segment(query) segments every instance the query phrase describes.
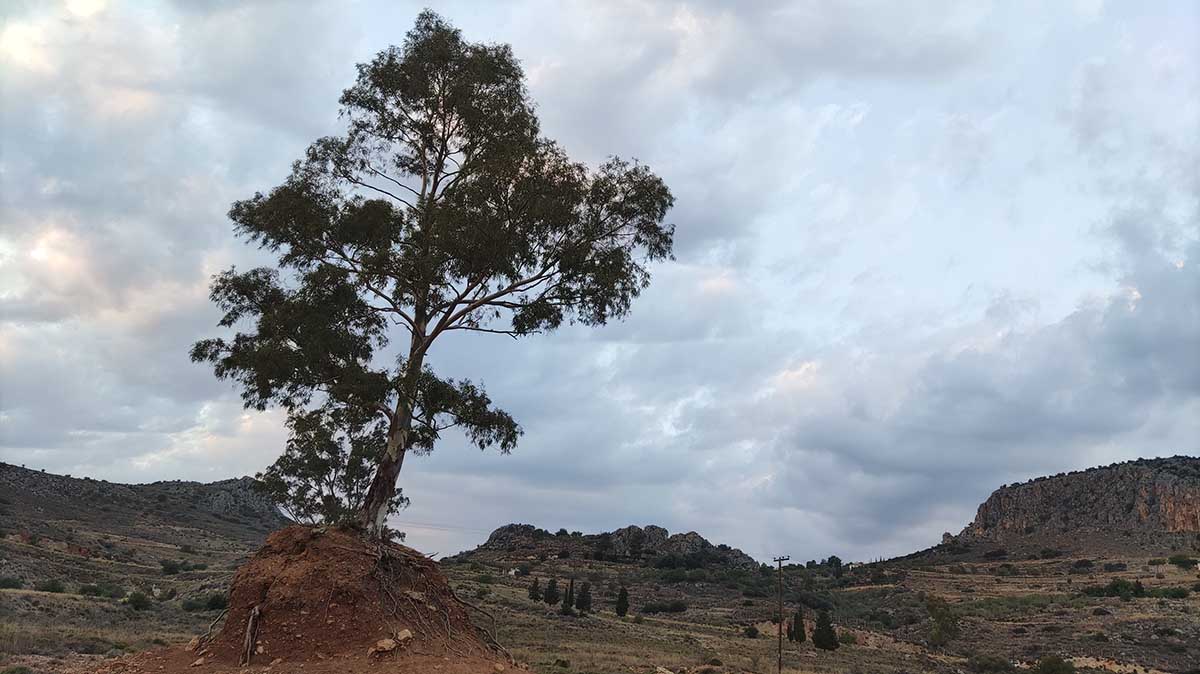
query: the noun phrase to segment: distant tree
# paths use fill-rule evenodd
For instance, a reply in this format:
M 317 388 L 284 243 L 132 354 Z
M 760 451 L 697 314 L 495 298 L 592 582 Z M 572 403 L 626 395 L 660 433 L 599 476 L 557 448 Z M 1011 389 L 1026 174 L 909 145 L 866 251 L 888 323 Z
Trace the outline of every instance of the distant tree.
M 534 601 L 541 601 L 542 595 L 538 579 L 534 578 L 528 589 L 528 598 Z
M 813 645 L 820 649 L 827 650 L 836 650 L 839 646 L 839 642 L 833 627 L 830 615 L 827 610 L 822 610 L 818 612 L 812 637 Z
M 939 597 L 929 596 L 926 600 L 926 607 L 929 614 L 931 623 L 930 634 L 930 644 L 937 646 L 943 646 L 959 636 L 958 618 L 946 600 Z
M 830 573 L 834 578 L 840 578 L 843 574 L 843 563 L 841 559 L 835 555 L 831 555 L 826 561 L 826 565 L 828 566 Z
M 552 578 L 547 583 L 543 596 L 543 600 L 549 605 L 557 605 L 561 598 L 560 597 L 556 579 Z
M 563 601 L 563 613 L 569 613 L 574 605 L 575 601 L 575 587 L 574 578 L 570 578 L 569 582 Z
M 216 376 L 237 381 L 247 408 L 282 407 L 290 414 L 329 405 L 362 420 L 374 414 L 384 440 L 370 456 L 373 473 L 359 519 L 368 532 L 382 537 L 405 454 L 431 452 L 442 431 L 457 425 L 475 446 L 512 451 L 522 431 L 476 384 L 437 377 L 428 362 L 437 338 L 456 330 L 520 337 L 553 330 L 566 322 L 597 326 L 626 315 L 649 279 L 649 262 L 671 257 L 674 229 L 662 223 L 674 200 L 664 182 L 642 165 L 611 158 L 594 171 L 571 160 L 559 146 L 542 136 L 520 65 L 508 45 L 472 43 L 434 12 L 424 11 L 401 45 L 387 49 L 359 67 L 357 80 L 340 98 L 346 133 L 315 140 L 281 186 L 234 204 L 229 212 L 237 233 L 278 257 L 273 267 L 221 272 L 212 283 L 210 297 L 224 313 L 220 327 L 254 326 L 228 339 L 207 339 L 193 345 L 192 360 L 213 364 Z
M 612 539 L 611 534 L 606 532 L 599 535 L 593 547 L 593 558 L 601 561 L 606 559 L 612 547 Z
M 560 528 L 555 534 L 555 536 L 560 537 L 567 537 L 570 535 L 566 528 Z
M 592 600 L 590 583 L 584 582 L 581 587 L 580 591 L 575 601 L 575 608 L 584 613 L 590 612 L 592 607 Z
M 615 611 L 618 616 L 623 617 L 627 615 L 629 608 L 629 597 L 627 589 L 625 587 L 621 587 L 616 602 Z
M 743 633 L 747 638 L 756 639 L 759 635 L 759 631 L 757 627 L 753 625 L 749 625 L 743 629 Z
M 787 637 L 790 642 L 803 642 L 807 639 L 806 635 L 802 609 L 797 609 L 791 621 L 788 622 L 786 633 Z

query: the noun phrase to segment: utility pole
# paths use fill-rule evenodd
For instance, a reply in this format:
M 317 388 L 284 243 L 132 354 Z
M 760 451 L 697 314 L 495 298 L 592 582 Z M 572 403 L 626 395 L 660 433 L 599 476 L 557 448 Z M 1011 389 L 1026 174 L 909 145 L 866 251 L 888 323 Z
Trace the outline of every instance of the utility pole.
M 790 556 L 782 556 L 772 559 L 778 566 L 778 657 L 777 670 L 778 674 L 782 674 L 782 654 L 783 632 L 783 591 L 782 562 L 790 560 Z

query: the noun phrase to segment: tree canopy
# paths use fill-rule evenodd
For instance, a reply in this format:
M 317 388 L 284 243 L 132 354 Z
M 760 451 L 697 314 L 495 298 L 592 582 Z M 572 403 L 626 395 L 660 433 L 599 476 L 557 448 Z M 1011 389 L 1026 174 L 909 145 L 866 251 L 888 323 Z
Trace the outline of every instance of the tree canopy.
M 552 330 L 566 323 L 600 325 L 625 315 L 650 278 L 650 263 L 671 257 L 674 228 L 663 221 L 674 200 L 664 182 L 641 163 L 613 157 L 594 170 L 570 159 L 556 143 L 542 136 L 519 62 L 508 45 L 471 43 L 436 13 L 422 12 L 402 45 L 390 47 L 359 67 L 356 81 L 340 97 L 346 133 L 316 140 L 280 186 L 235 203 L 228 213 L 239 235 L 277 256 L 275 266 L 222 272 L 212 281 L 211 298 L 224 313 L 219 326 L 238 330 L 232 337 L 207 339 L 193 345 L 192 359 L 212 363 L 217 376 L 237 382 L 247 408 L 280 406 L 296 417 L 317 406 L 330 412 L 311 421 L 330 424 L 334 410 L 361 422 L 368 415 L 380 420 L 383 433 L 373 457 L 374 476 L 361 501 L 361 523 L 378 532 L 384 525 L 405 453 L 430 451 L 444 430 L 457 426 L 477 447 L 512 451 L 522 431 L 515 419 L 495 405 L 480 384 L 439 377 L 426 360 L 437 338 L 458 330 L 520 337 Z

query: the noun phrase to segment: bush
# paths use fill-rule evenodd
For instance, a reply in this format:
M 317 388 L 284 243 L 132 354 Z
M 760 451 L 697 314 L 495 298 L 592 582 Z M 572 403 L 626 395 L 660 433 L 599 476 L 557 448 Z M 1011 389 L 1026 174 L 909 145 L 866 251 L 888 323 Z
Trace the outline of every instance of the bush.
M 134 609 L 140 611 L 148 609 L 151 607 L 152 603 L 149 597 L 144 593 L 136 591 L 129 595 L 125 602 Z
M 0 671 L 0 674 L 34 674 L 33 670 L 25 666 L 10 666 Z
M 856 635 L 850 632 L 843 631 L 838 634 L 838 640 L 841 645 L 853 645 L 857 644 L 857 639 Z
M 189 544 L 181 545 L 180 551 L 185 554 L 195 554 L 195 550 L 193 546 Z
M 627 589 L 621 586 L 615 606 L 615 611 L 618 616 L 623 617 L 628 613 L 629 603 L 629 599 Z
M 757 638 L 759 635 L 759 631 L 756 626 L 751 625 L 744 628 L 743 633 L 745 637 L 753 639 Z
M 1168 558 L 1167 562 L 1181 569 L 1187 570 L 1196 567 L 1198 563 L 1198 560 L 1182 554 L 1177 554 Z
M 1120 562 L 1111 562 L 1103 564 L 1103 568 L 1105 572 L 1119 572 L 1127 570 L 1127 564 Z
M 175 560 L 160 560 L 160 565 L 163 573 L 167 575 L 173 575 L 178 574 L 182 569 L 183 571 L 184 564 Z
M 642 607 L 641 612 L 646 614 L 667 613 L 681 613 L 686 611 L 688 607 L 685 601 L 679 600 L 674 600 L 669 602 L 649 602 Z
M 943 646 L 959 635 L 958 619 L 948 603 L 943 599 L 936 597 L 928 597 L 926 607 L 931 620 L 930 643 L 936 646 Z
M 1076 669 L 1073 663 L 1065 660 L 1058 656 L 1048 656 L 1040 659 L 1036 665 L 1030 669 L 1031 674 L 1075 674 Z
M 0 589 L 19 589 L 23 587 L 23 581 L 18 578 L 10 576 L 3 577 L 0 577 Z
M 65 592 L 65 587 L 62 581 L 57 579 L 51 579 L 36 583 L 34 589 L 38 591 L 54 593 L 61 593 Z

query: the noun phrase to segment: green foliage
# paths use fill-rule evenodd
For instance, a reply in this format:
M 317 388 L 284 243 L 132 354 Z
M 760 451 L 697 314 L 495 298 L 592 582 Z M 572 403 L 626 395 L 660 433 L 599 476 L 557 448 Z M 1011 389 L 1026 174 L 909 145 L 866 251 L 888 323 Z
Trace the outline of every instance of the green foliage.
M 552 331 L 566 322 L 597 326 L 626 315 L 650 279 L 650 263 L 671 257 L 674 227 L 662 223 L 674 200 L 665 183 L 643 165 L 612 158 L 593 171 L 569 159 L 558 145 L 542 136 L 520 65 L 508 45 L 471 43 L 435 13 L 424 11 L 399 46 L 390 47 L 359 67 L 357 80 L 340 97 L 346 133 L 316 140 L 280 186 L 232 205 L 229 214 L 239 235 L 276 256 L 274 266 L 241 271 L 231 268 L 214 278 L 209 296 L 222 312 L 220 327 L 251 326 L 231 337 L 201 340 L 190 350 L 193 361 L 212 363 L 216 376 L 237 382 L 247 408 L 284 407 L 294 428 L 306 414 L 343 415 L 346 423 L 320 423 L 340 433 L 387 440 L 367 457 L 377 465 L 363 521 L 374 523 L 389 507 L 404 451 L 430 452 L 444 430 L 457 425 L 476 447 L 512 451 L 522 429 L 473 382 L 439 378 L 425 362 L 438 337 L 453 331 L 499 333 L 517 337 Z
M 857 645 L 857 637 L 853 632 L 843 631 L 838 634 L 838 642 L 843 645 Z
M 364 505 L 379 448 L 386 444 L 387 425 L 377 413 L 330 403 L 311 410 L 294 410 L 287 418 L 289 435 L 283 454 L 263 472 L 256 475 L 257 487 L 294 521 L 310 524 L 342 524 L 355 521 Z M 395 514 L 408 505 L 409 501 L 398 488 L 388 503 L 387 514 Z
M 182 569 L 184 571 L 185 563 L 175 560 L 164 559 L 159 562 L 163 573 L 167 575 L 177 575 Z
M 535 577 L 531 583 L 528 590 L 528 598 L 534 601 L 540 602 L 542 599 L 542 595 L 539 580 Z
M 1029 671 L 1033 674 L 1075 674 L 1076 670 L 1074 664 L 1058 656 L 1052 656 L 1042 657 Z
M 789 641 L 801 643 L 805 642 L 807 638 L 804 622 L 804 615 L 803 608 L 798 608 L 788 626 L 787 633 L 787 637 Z
M 687 602 L 680 600 L 673 600 L 664 602 L 647 602 L 640 610 L 641 613 L 649 614 L 664 613 L 680 613 L 685 612 L 688 608 Z
M 1124 600 L 1128 600 L 1134 597 L 1143 597 L 1147 595 L 1146 590 L 1140 580 L 1132 582 L 1121 577 L 1110 581 L 1106 586 L 1095 586 L 1084 588 L 1083 593 L 1088 596 L 1097 597 L 1119 597 Z
M 581 587 L 580 591 L 575 601 L 575 608 L 583 613 L 591 612 L 592 606 L 591 583 L 584 582 Z
M 618 594 L 615 607 L 615 611 L 618 616 L 623 617 L 628 614 L 629 604 L 629 597 L 627 589 L 625 587 L 621 587 Z
M 543 594 L 543 600 L 549 605 L 557 605 L 561 599 L 556 579 L 551 578 L 546 585 L 545 591 Z
M 575 601 L 575 588 L 574 577 L 569 580 L 567 591 L 564 595 L 561 611 L 564 614 L 572 614 Z
M 833 627 L 832 621 L 828 611 L 823 610 L 818 612 L 812 636 L 812 640 L 815 647 L 825 650 L 836 650 L 839 646 L 839 642 Z
M 930 644 L 937 646 L 943 646 L 959 636 L 960 631 L 957 616 L 947 601 L 941 598 L 930 596 L 925 603 L 931 621 L 930 636 Z
M 0 670 L 0 674 L 34 674 L 33 670 L 25 666 L 10 666 Z
M 752 625 L 747 626 L 743 629 L 743 633 L 745 637 L 753 639 L 759 637 L 759 631 L 756 626 Z
M 1187 555 L 1180 554 L 1170 556 L 1167 561 L 1171 564 L 1185 570 L 1194 568 L 1197 566 L 1198 560 Z
M 224 594 L 218 593 L 213 593 L 205 596 L 191 597 L 184 600 L 181 604 L 181 608 L 186 611 L 192 612 L 197 611 L 217 611 L 227 609 L 228 602 L 227 598 Z
M 34 585 L 34 589 L 38 591 L 54 593 L 61 593 L 65 592 L 65 585 L 60 579 L 49 579 L 38 582 Z
M 11 576 L 7 576 L 3 577 L 0 577 L 0 589 L 20 589 L 23 585 L 23 581 L 19 578 Z
M 129 606 L 138 611 L 147 610 L 152 606 L 152 601 L 147 595 L 139 591 L 135 591 L 128 596 L 125 601 Z

